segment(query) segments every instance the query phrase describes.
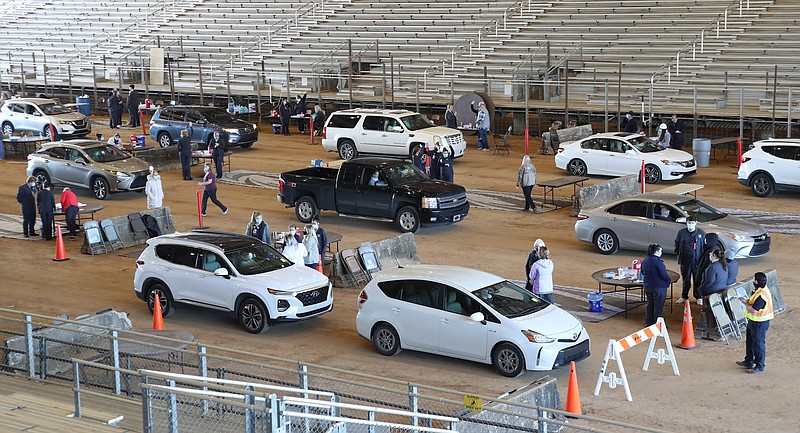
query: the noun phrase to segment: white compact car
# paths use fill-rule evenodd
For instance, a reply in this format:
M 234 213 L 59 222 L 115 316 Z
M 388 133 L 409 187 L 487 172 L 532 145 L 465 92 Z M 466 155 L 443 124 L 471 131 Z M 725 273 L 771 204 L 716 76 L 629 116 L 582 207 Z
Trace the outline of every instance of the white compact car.
M 378 353 L 388 356 L 394 355 L 404 348 L 494 365 L 498 372 L 505 376 L 514 377 L 526 370 L 550 370 L 588 357 L 590 353 L 590 338 L 580 320 L 563 310 L 550 304 L 511 282 L 489 273 L 455 266 L 419 265 L 404 268 L 385 270 L 376 274 L 359 295 L 359 308 L 356 319 L 358 334 L 372 341 Z
M 322 145 L 328 151 L 337 151 L 341 159 L 348 160 L 356 157 L 360 154 L 409 157 L 413 154 L 415 148 L 422 147 L 432 148 L 436 144 L 449 149 L 451 155 L 455 158 L 463 156 L 466 148 L 466 142 L 461 132 L 450 128 L 436 126 L 422 114 L 404 110 L 358 109 L 335 111 L 327 120 L 323 131 Z
M 175 233 L 148 239 L 146 247 L 137 260 L 133 287 L 138 298 L 146 302 L 152 313 L 155 297 L 158 293 L 163 316 L 171 315 L 177 303 L 190 304 L 227 312 L 235 312 L 242 326 L 250 333 L 259 333 L 267 329 L 271 321 L 293 321 L 315 317 L 332 310 L 333 304 L 331 284 L 326 276 L 301 264 L 293 264 L 274 248 L 251 237 L 236 234 L 207 231 L 194 231 L 187 233 Z
M 800 191 L 800 139 L 771 139 L 755 142 L 750 150 L 742 154 L 742 161 L 738 173 L 738 180 L 740 184 L 750 187 L 754 195 L 761 197 L 769 197 L 776 191 Z
M 25 131 L 51 138 L 51 123 L 57 138 L 81 138 L 91 133 L 91 125 L 85 115 L 76 111 L 71 104 L 63 105 L 52 99 L 38 98 L 13 98 L 5 101 L 0 108 L 0 126 L 3 134 L 9 136 L 16 131 Z
M 569 143 L 561 144 L 555 157 L 556 167 L 569 171 L 573 176 L 597 175 L 620 176 L 640 173 L 643 160 L 645 164 L 645 182 L 650 183 L 657 183 L 663 180 L 677 180 L 696 173 L 696 165 L 692 155 L 686 152 L 658 146 L 656 142 L 642 135 L 623 132 L 595 134 L 586 138 Z

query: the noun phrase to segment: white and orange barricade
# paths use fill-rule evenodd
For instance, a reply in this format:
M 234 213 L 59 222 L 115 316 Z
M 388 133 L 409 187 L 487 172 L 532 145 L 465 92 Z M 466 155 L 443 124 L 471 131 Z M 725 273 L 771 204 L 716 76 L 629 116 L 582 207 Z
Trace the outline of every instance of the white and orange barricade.
M 627 336 L 619 340 L 610 339 L 593 394 L 598 396 L 603 382 L 608 383 L 610 389 L 614 389 L 618 385 L 623 385 L 628 401 L 633 401 L 621 357 L 621 353 L 643 342 L 650 340 L 649 348 L 643 366 L 644 371 L 648 370 L 651 359 L 655 358 L 660 365 L 670 361 L 675 375 L 679 377 L 679 371 L 665 323 L 660 316 L 655 324 Z M 610 360 L 616 361 L 619 372 L 619 378 L 616 372 L 605 374 Z M 663 337 L 666 345 L 666 353 L 663 347 L 654 351 L 658 337 Z

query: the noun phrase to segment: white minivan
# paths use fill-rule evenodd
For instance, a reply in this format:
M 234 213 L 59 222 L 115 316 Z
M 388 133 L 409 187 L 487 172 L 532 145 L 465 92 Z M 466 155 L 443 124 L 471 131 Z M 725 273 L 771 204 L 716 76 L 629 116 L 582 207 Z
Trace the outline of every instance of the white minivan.
M 461 132 L 454 129 L 437 126 L 422 114 L 405 110 L 375 109 L 352 109 L 334 112 L 327 120 L 322 135 L 322 145 L 328 151 L 337 151 L 341 159 L 349 160 L 361 154 L 388 156 L 410 157 L 417 147 L 433 148 L 437 144 L 448 149 L 455 158 L 463 156 L 466 148 L 466 142 Z

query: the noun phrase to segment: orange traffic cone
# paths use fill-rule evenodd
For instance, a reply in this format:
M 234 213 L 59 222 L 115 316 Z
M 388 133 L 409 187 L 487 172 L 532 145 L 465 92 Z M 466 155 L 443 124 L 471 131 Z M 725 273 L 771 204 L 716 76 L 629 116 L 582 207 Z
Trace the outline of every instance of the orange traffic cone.
M 155 293 L 153 316 L 154 314 L 153 323 L 153 330 L 164 330 L 164 325 L 159 295 Z
M 690 302 L 687 300 L 685 303 L 684 316 L 683 320 L 682 333 L 681 343 L 677 347 L 688 350 L 696 349 L 698 345 L 695 340 L 691 313 L 690 306 Z
M 320 253 L 319 258 L 319 260 L 316 267 L 316 270 L 321 273 L 324 273 L 323 269 L 322 260 L 322 256 Z
M 576 372 L 575 367 L 575 362 L 571 360 L 570 367 L 570 372 L 566 407 L 566 411 L 574 414 L 583 415 L 581 405 Z
M 66 257 L 65 247 L 61 229 L 58 225 L 56 233 L 56 255 L 53 261 L 66 261 L 70 259 Z

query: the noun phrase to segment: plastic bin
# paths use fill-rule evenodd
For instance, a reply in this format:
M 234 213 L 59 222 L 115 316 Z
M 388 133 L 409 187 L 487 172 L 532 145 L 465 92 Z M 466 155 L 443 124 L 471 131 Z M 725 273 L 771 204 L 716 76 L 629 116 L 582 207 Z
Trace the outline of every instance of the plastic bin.
M 277 135 L 281 133 L 281 124 L 272 124 L 273 130 L 273 134 Z
M 85 104 L 76 106 L 78 112 L 87 116 L 90 116 L 91 112 L 90 101 L 90 97 L 86 96 L 80 96 L 76 97 L 76 104 Z
M 315 160 L 311 160 L 311 165 L 314 167 L 322 167 L 323 161 L 322 159 L 313 159 Z
M 593 292 L 588 294 L 589 310 L 591 312 L 602 312 L 603 294 L 599 292 Z
M 698 168 L 705 168 L 709 166 L 711 147 L 711 140 L 706 138 L 695 138 L 692 143 L 693 155 Z
M 142 147 L 144 147 L 146 144 L 146 136 L 143 135 L 139 135 L 135 138 L 137 138 L 137 146 Z

